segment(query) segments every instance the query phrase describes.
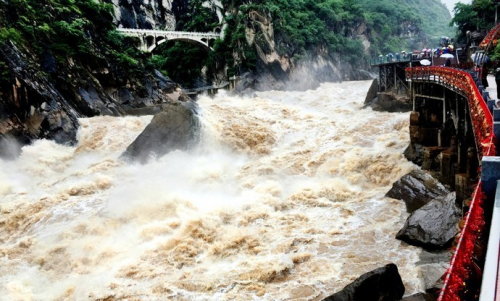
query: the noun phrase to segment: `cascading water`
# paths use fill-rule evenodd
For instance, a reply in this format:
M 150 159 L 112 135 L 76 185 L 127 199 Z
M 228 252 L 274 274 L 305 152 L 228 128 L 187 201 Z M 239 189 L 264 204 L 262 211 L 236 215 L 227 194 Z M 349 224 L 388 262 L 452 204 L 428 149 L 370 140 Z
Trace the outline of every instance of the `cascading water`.
M 188 153 L 175 151 L 144 165 L 124 163 L 118 157 L 150 121 L 151 117 L 99 117 L 82 120 L 78 147 L 61 146 L 49 141 L 38 141 L 24 148 L 21 157 L 14 161 L 0 161 L 0 300 L 318 300 L 339 290 L 362 274 L 393 261 L 398 267 L 408 294 L 423 289 L 417 264 L 419 249 L 403 244 L 394 238 L 407 216 L 403 202 L 383 197 L 393 182 L 415 167 L 401 155 L 408 142 L 408 114 L 374 112 L 370 109 L 361 109 L 370 81 L 323 84 L 318 90 L 302 92 L 264 92 L 245 98 L 222 95 L 213 98 L 201 97 L 198 102 L 202 110 L 204 138 L 199 148 Z

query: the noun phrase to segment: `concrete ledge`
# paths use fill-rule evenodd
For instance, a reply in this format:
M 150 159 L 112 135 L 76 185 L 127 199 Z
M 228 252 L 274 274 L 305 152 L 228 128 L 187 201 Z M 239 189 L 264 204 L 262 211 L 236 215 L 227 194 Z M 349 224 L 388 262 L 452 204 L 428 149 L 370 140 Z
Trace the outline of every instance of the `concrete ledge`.
M 500 143 L 500 121 L 494 121 L 493 126 L 493 130 L 494 134 L 497 138 L 498 143 L 496 144 L 497 150 L 500 150 L 498 147 L 499 147 Z
M 481 288 L 480 301 L 493 301 L 498 300 L 496 295 L 497 291 L 498 269 L 499 260 L 500 238 L 500 181 L 497 181 L 494 206 L 489 238 L 488 247 L 486 254 L 486 259 Z
M 500 178 L 500 157 L 488 157 L 486 156 L 482 158 L 481 171 L 481 180 L 483 184 L 483 189 L 489 201 L 495 197 L 495 193 L 497 186 L 497 182 Z
M 487 105 L 491 113 L 493 114 L 493 112 L 495 104 L 495 100 L 489 99 L 489 97 L 487 101 L 486 101 L 487 103 Z M 487 98 L 483 98 L 486 100 Z
M 494 122 L 495 121 L 500 121 L 500 109 L 498 108 L 494 108 L 493 113 Z

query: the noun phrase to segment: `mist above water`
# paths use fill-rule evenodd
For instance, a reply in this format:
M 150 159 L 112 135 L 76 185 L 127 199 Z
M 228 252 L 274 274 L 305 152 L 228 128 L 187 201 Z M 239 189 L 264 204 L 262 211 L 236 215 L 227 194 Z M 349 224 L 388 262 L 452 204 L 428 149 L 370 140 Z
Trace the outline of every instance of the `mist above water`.
M 336 84 L 323 84 L 317 90 L 302 92 L 262 92 L 251 98 L 240 98 L 221 94 L 215 98 L 201 97 L 199 101 L 204 125 L 202 145 L 191 152 L 174 151 L 145 165 L 125 163 L 117 158 L 150 121 L 151 117 L 99 117 L 80 120 L 79 145 L 75 147 L 61 146 L 49 141 L 38 141 L 24 148 L 18 160 L 0 162 L 0 300 L 317 300 L 337 291 L 364 273 L 391 262 L 397 264 L 408 294 L 422 289 L 417 262 L 420 249 L 402 244 L 394 238 L 407 216 L 403 202 L 382 197 L 393 183 L 414 167 L 401 155 L 408 142 L 408 114 L 381 113 L 361 108 L 371 81 Z

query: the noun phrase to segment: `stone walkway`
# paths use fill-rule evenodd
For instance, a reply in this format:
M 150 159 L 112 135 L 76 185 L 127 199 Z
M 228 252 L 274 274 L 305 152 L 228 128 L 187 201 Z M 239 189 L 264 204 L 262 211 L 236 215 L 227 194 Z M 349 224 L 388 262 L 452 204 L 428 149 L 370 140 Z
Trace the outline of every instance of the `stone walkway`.
M 495 80 L 494 75 L 489 74 L 487 78 L 489 87 L 485 90 L 488 91 L 491 99 L 499 100 L 497 99 L 499 99 L 497 95 L 496 83 Z
M 499 97 L 497 94 L 496 84 L 495 79 L 493 75 L 489 74 L 487 78 L 489 87 L 485 90 L 489 92 L 489 94 L 491 99 L 494 99 L 498 101 Z M 500 272 L 498 269 L 498 260 L 497 263 L 497 278 L 495 291 L 493 299 L 495 301 L 500 301 Z M 499 244 L 497 247 L 500 246 L 500 241 Z M 497 102 L 497 106 L 499 105 Z

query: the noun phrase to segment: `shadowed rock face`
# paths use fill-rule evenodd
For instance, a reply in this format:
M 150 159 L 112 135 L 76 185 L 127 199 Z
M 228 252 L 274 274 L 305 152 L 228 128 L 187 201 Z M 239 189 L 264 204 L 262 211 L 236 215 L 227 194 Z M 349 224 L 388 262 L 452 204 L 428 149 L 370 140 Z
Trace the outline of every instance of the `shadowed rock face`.
M 174 0 L 104 0 L 104 2 L 113 4 L 114 8 L 114 17 L 117 27 L 149 29 L 158 29 L 175 30 L 175 16 L 173 15 L 172 8 Z
M 322 300 L 325 301 L 394 301 L 401 300 L 405 292 L 405 288 L 403 284 L 396 265 L 392 264 L 389 264 L 385 266 L 364 274 L 340 291 L 329 297 Z
M 125 110 L 130 109 L 158 106 L 175 100 L 188 100 L 187 96 L 177 89 L 178 85 L 157 71 L 150 74 L 146 74 L 140 79 L 141 85 L 136 84 L 138 80 L 129 77 L 126 83 L 134 83 L 125 85 L 118 78 L 116 72 L 89 73 L 82 69 L 61 70 L 57 71 L 53 62 L 53 58 L 49 52 L 44 54 L 44 72 L 40 72 L 39 66 L 33 63 L 38 58 L 9 42 L 0 47 L 0 62 L 4 61 L 8 71 L 8 78 L 0 83 L 0 158 L 15 158 L 19 155 L 22 146 L 29 144 L 36 139 L 49 139 L 61 144 L 72 145 L 77 143 L 78 118 L 100 115 L 112 115 L 117 116 L 126 115 Z M 45 72 L 54 72 L 59 76 L 48 76 Z
M 77 111 L 54 86 L 54 85 L 29 65 L 26 58 L 13 44 L 8 43 L 0 49 L 0 58 L 8 63 L 11 67 L 12 85 L 1 94 L 0 111 L 0 156 L 6 158 L 15 158 L 19 153 L 21 145 L 29 144 L 33 139 L 50 139 L 62 144 L 72 145 L 76 143 L 76 135 L 79 124 L 76 118 L 80 116 Z
M 199 142 L 200 132 L 200 121 L 197 112 L 197 105 L 192 102 L 175 102 L 165 106 L 161 112 L 155 115 L 151 122 L 122 155 L 122 158 L 145 163 L 151 158 L 156 157 L 160 157 L 171 151 L 178 150 L 188 150 Z
M 461 217 L 460 211 L 455 204 L 456 194 L 453 192 L 445 196 L 434 200 L 412 213 L 408 218 L 403 228 L 397 233 L 396 238 L 406 242 L 410 244 L 423 247 L 427 249 L 432 250 L 447 248 L 458 232 L 457 225 Z
M 386 197 L 403 200 L 405 202 L 407 210 L 410 213 L 420 208 L 429 202 L 434 199 L 448 194 L 450 191 L 443 186 L 440 182 L 432 177 L 432 176 L 421 170 L 414 170 L 409 173 L 393 184 L 393 187 L 387 192 Z

